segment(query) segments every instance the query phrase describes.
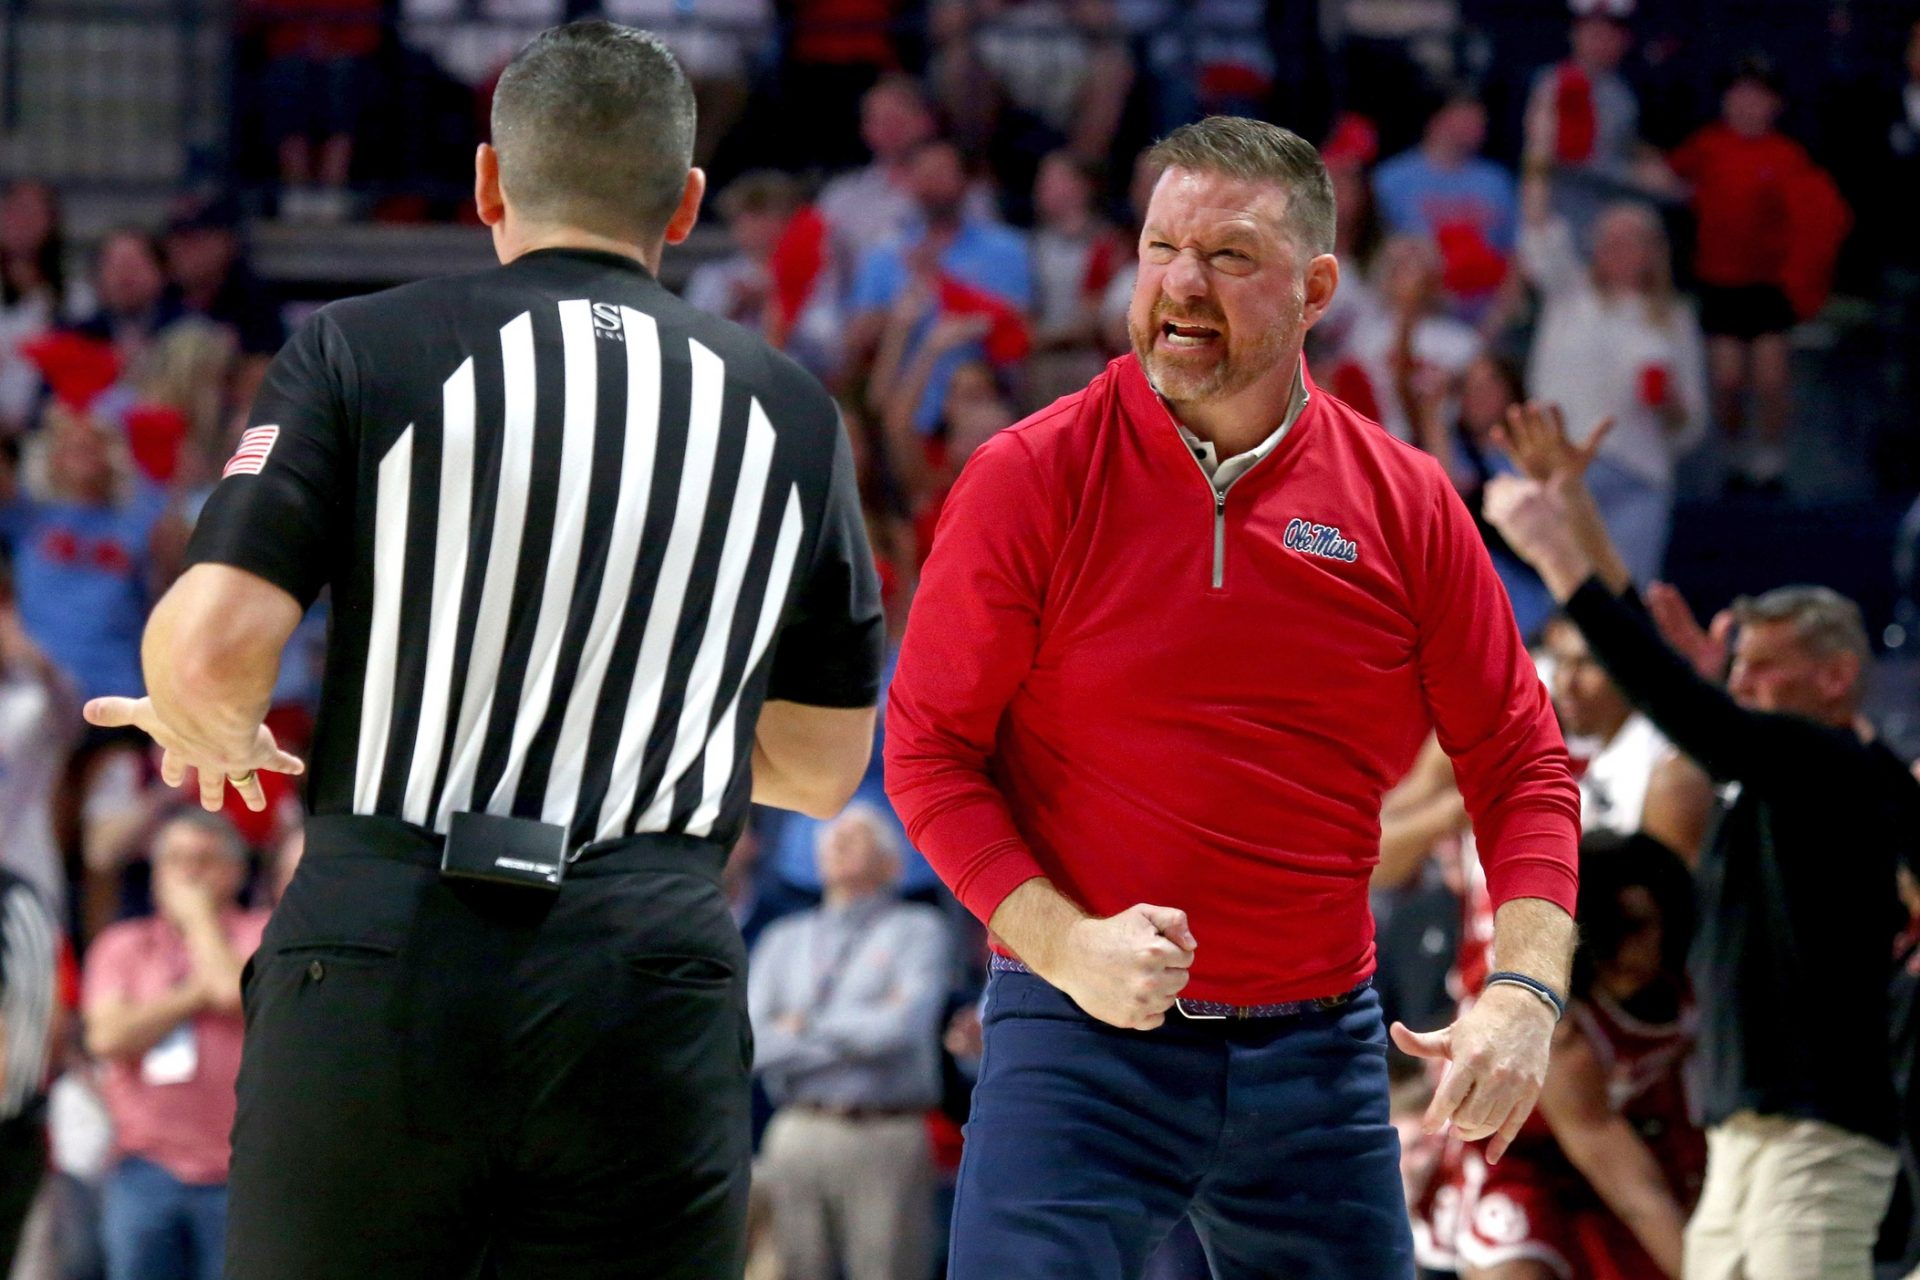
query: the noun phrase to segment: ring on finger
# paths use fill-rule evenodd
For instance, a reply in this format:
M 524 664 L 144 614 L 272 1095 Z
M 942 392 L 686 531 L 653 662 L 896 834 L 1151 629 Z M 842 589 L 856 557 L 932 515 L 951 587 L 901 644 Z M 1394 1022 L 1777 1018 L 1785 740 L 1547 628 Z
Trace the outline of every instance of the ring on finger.
M 228 774 L 228 782 L 238 786 L 244 786 L 254 783 L 257 778 L 257 770 L 250 769 L 239 775 Z

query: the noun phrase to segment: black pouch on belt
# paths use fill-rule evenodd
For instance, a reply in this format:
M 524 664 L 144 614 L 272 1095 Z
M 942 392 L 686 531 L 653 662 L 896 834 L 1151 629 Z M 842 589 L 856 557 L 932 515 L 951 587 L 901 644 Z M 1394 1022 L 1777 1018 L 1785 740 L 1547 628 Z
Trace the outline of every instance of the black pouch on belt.
M 449 879 L 481 881 L 557 893 L 565 874 L 568 830 L 563 826 L 531 820 L 455 811 L 442 849 L 441 877 Z

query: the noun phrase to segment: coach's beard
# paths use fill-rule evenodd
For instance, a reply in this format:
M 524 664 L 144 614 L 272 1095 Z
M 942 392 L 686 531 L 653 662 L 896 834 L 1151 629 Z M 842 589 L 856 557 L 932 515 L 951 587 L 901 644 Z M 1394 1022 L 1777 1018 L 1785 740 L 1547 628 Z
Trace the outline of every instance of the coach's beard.
M 1162 302 L 1155 307 L 1149 326 L 1144 331 L 1130 319 L 1128 337 L 1153 389 L 1170 404 L 1202 404 L 1228 399 L 1247 389 L 1281 363 L 1288 345 L 1286 332 L 1276 327 L 1255 334 L 1246 350 L 1237 348 L 1223 314 L 1209 308 L 1179 312 Z M 1184 330 L 1209 329 L 1216 335 L 1208 345 L 1185 351 L 1164 344 L 1179 341 Z

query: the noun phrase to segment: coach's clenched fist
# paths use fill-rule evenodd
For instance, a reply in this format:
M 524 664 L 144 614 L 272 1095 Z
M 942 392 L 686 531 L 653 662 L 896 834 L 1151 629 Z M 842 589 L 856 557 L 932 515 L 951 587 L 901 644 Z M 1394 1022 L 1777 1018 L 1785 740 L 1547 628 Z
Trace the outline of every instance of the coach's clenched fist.
M 1115 1027 L 1143 1030 L 1157 1028 L 1188 981 L 1197 943 L 1188 926 L 1186 914 L 1178 909 L 1139 903 L 1109 918 L 1085 918 L 1070 926 L 1046 977 L 1088 1014 Z

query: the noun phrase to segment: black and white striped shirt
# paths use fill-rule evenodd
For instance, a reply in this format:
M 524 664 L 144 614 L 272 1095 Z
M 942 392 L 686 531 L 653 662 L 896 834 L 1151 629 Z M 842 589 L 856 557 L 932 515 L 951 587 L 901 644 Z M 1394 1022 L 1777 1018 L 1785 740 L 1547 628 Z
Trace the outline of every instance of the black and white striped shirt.
M 56 992 L 59 933 L 48 907 L 36 889 L 12 872 L 0 871 L 0 1028 L 4 1033 L 5 1074 L 0 1093 L 0 1121 L 18 1118 L 42 1097 L 46 1083 Z
M 576 846 L 639 832 L 677 831 L 731 841 L 746 813 L 753 726 L 764 698 L 843 708 L 874 703 L 884 634 L 848 444 L 834 404 L 813 378 L 745 331 L 686 306 L 631 259 L 584 250 L 540 250 L 488 272 L 422 283 L 325 307 L 291 341 L 270 369 L 239 450 L 198 521 L 189 560 L 237 565 L 285 588 L 305 604 L 330 585 L 333 614 L 323 708 L 309 770 L 314 812 L 388 815 L 443 833 L 456 810 L 525 817 L 566 825 Z

